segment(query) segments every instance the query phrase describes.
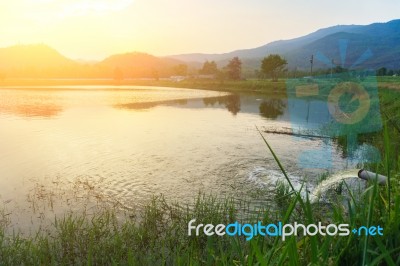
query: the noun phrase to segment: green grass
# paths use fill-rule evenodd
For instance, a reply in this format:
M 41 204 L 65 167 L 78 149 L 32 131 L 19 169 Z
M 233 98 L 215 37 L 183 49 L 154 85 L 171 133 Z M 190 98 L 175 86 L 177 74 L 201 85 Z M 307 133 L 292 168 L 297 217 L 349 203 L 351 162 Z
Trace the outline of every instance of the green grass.
M 237 81 L 229 80 L 218 80 L 196 79 L 189 79 L 178 82 L 167 80 L 139 80 L 141 79 L 133 80 L 124 80 L 120 82 L 117 82 L 111 79 L 110 80 L 82 79 L 51 80 L 51 79 L 46 80 L 38 79 L 26 79 L 22 80 L 18 79 L 8 79 L 4 81 L 0 81 L 0 85 L 5 86 L 80 86 L 89 85 L 112 86 L 126 85 L 133 86 L 154 86 L 169 87 L 188 88 L 234 92 L 261 93 L 269 93 L 286 94 L 285 80 L 283 78 L 277 82 L 273 82 L 269 80 L 241 80 Z
M 187 79 L 179 82 L 163 79 L 158 80 L 152 79 L 137 79 L 117 81 L 110 79 L 25 79 L 7 79 L 0 82 L 1 86 L 81 86 L 89 85 L 112 86 L 126 85 L 129 86 L 150 86 L 173 87 L 212 90 L 223 91 L 235 93 L 243 93 L 274 94 L 274 96 L 286 96 L 286 79 L 283 78 L 276 82 L 273 82 L 269 79 L 252 79 L 235 81 L 231 80 L 195 79 Z M 400 90 L 400 77 L 377 77 L 378 87 L 382 89 Z M 306 80 L 299 78 L 300 81 L 306 82 Z

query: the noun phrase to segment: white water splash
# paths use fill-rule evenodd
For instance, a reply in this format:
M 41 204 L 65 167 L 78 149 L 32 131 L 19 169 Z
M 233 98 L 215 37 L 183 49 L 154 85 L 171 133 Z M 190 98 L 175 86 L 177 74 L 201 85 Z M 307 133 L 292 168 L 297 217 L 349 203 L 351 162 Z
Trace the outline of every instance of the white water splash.
M 266 188 L 267 187 L 274 187 L 280 182 L 287 183 L 287 181 L 285 177 L 282 173 L 282 172 L 275 170 L 269 170 L 263 167 L 257 166 L 248 174 L 248 180 L 260 187 Z M 296 190 L 300 190 L 302 183 L 300 177 L 288 173 L 288 176 L 292 184 Z
M 306 182 L 299 177 L 291 174 L 287 174 L 296 191 L 300 191 L 301 196 L 305 200 L 307 196 L 312 204 L 318 201 L 329 201 L 326 196 L 331 193 L 344 181 L 345 181 L 349 188 L 354 191 L 365 184 L 364 180 L 359 179 L 357 174 L 360 169 L 351 169 L 338 172 L 330 176 L 319 184 L 312 182 Z M 248 175 L 248 181 L 253 183 L 262 188 L 268 189 L 266 188 L 274 189 L 279 182 L 287 183 L 285 176 L 280 171 L 274 170 L 269 170 L 263 167 L 257 166 Z M 303 183 L 304 183 L 302 190 L 301 188 Z
M 357 187 L 359 188 L 361 184 L 364 184 L 364 181 L 358 178 L 358 173 L 359 169 L 349 169 L 351 170 L 346 170 L 338 172 L 330 176 L 325 180 L 320 183 L 312 189 L 310 190 L 311 192 L 309 195 L 310 202 L 313 203 L 319 200 L 324 201 L 324 196 L 331 190 L 335 189 L 341 182 L 345 181 L 351 190 L 355 190 Z

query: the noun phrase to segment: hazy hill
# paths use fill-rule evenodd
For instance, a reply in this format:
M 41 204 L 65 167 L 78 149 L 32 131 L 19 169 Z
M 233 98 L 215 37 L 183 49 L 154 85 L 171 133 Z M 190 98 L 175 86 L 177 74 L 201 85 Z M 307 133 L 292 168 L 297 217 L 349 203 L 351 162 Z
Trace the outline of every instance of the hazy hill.
M 318 30 L 317 31 L 304 36 L 288 40 L 280 40 L 272 42 L 262 46 L 250 49 L 246 49 L 236 50 L 231 52 L 219 54 L 209 54 L 197 53 L 174 55 L 169 57 L 185 61 L 190 61 L 194 62 L 197 61 L 202 62 L 208 60 L 212 60 L 216 61 L 227 60 L 230 58 L 237 56 L 243 58 L 256 58 L 263 57 L 268 54 L 277 53 L 281 54 L 292 50 L 333 33 L 359 27 L 355 25 L 338 25 L 340 26 L 335 26 Z
M 5 48 L 0 48 L 0 70 L 4 75 L 14 77 L 52 77 L 56 76 L 61 72 L 67 73 L 77 67 L 78 63 L 65 57 L 52 48 L 43 44 L 36 45 L 18 45 Z
M 148 54 L 140 53 L 130 53 L 113 55 L 100 62 L 86 62 L 81 60 L 75 61 L 67 58 L 52 48 L 42 44 L 37 45 L 20 45 L 4 48 L 0 48 L 0 77 L 17 78 L 114 78 L 117 67 L 124 78 L 159 77 L 164 77 L 174 75 L 175 67 L 183 62 L 174 59 L 156 57 Z
M 391 68 L 400 68 L 400 20 L 394 20 L 386 23 L 376 23 L 364 26 L 356 25 L 342 25 L 325 28 L 304 36 L 288 40 L 283 40 L 272 42 L 263 46 L 251 49 L 241 50 L 220 54 L 191 54 L 173 55 L 172 58 L 188 61 L 196 61 L 203 62 L 206 60 L 214 60 L 222 64 L 234 56 L 240 57 L 244 63 L 244 67 L 249 68 L 258 69 L 260 65 L 260 60 L 269 54 L 279 54 L 283 56 L 288 60 L 288 68 L 296 68 L 305 69 L 309 67 L 309 62 L 310 56 L 318 52 L 325 55 L 328 59 L 333 59 L 336 64 L 341 64 L 339 48 L 339 40 L 344 39 L 348 39 L 348 44 L 346 61 L 344 66 L 352 66 L 368 47 L 372 53 L 372 57 L 358 67 L 378 68 L 384 66 Z M 324 67 L 324 65 L 315 59 L 316 67 Z
M 330 59 L 334 59 L 335 64 L 340 64 L 348 68 L 353 66 L 369 48 L 371 52 L 371 56 L 355 67 L 371 68 L 375 69 L 381 67 L 396 69 L 400 69 L 400 20 L 395 20 L 387 23 L 377 23 L 366 26 L 361 26 L 331 34 L 307 44 L 299 47 L 289 52 L 283 53 L 289 62 L 290 66 L 295 67 L 304 67 L 304 62 L 308 62 L 311 54 L 321 53 Z M 345 39 L 347 43 L 345 62 L 342 62 L 340 55 L 340 42 Z M 318 60 L 315 60 L 316 67 L 322 67 L 325 65 Z
M 5 48 L 0 48 L 0 67 L 8 67 L 6 68 L 15 67 L 31 67 L 42 68 L 57 67 L 59 66 L 75 64 L 75 62 L 65 57 L 58 52 L 54 49 L 46 45 L 42 44 L 38 44 L 36 45 L 18 45 Z
M 217 54 L 185 54 L 166 57 L 157 57 L 147 54 L 137 52 L 113 55 L 100 62 L 94 62 L 74 61 L 65 57 L 54 49 L 43 44 L 35 45 L 18 45 L 6 48 L 0 48 L 0 78 L 14 77 L 35 78 L 115 78 L 117 72 L 119 77 L 130 78 L 155 77 L 168 77 L 172 75 L 179 75 L 186 72 L 186 67 L 181 68 L 183 63 L 189 65 L 189 71 L 194 73 L 194 68 L 200 68 L 205 60 L 215 60 L 219 67 L 225 66 L 232 57 L 239 56 L 243 63 L 243 69 L 245 73 L 254 73 L 254 70 L 259 69 L 261 59 L 269 54 L 275 53 L 280 54 L 288 60 L 288 69 L 308 70 L 310 66 L 309 60 L 311 55 L 315 56 L 315 68 L 330 67 L 318 60 L 317 54 L 324 55 L 328 64 L 333 58 L 335 65 L 342 65 L 347 68 L 353 66 L 368 49 L 371 53 L 371 57 L 360 63 L 357 67 L 377 69 L 382 66 L 393 69 L 400 69 L 400 20 L 394 20 L 386 23 L 376 23 L 364 26 L 356 25 L 340 25 L 322 29 L 307 35 L 289 40 L 283 40 L 272 42 L 263 46 L 252 49 L 238 50 L 229 53 Z M 340 49 L 340 40 L 346 40 L 347 44 Z M 344 49 L 346 53 L 344 62 L 342 62 L 341 53 Z
M 151 55 L 145 53 L 133 52 L 134 53 L 129 53 L 113 55 L 105 59 L 99 63 L 102 66 L 111 68 L 115 70 L 116 68 L 120 69 L 123 73 L 124 77 L 145 77 L 168 76 L 174 74 L 174 67 L 184 62 L 175 59 L 167 58 L 162 58 Z

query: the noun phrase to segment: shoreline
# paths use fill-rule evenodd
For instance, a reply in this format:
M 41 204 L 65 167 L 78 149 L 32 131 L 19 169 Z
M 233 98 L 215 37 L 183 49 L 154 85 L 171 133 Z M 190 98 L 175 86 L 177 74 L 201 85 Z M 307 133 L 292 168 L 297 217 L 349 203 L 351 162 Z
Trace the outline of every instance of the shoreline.
M 157 80 L 153 79 L 126 79 L 119 81 L 112 79 L 92 79 L 58 78 L 54 79 L 40 78 L 36 79 L 32 78 L 12 78 L 0 80 L 0 88 L 3 86 L 11 87 L 26 86 L 117 86 L 143 86 L 166 87 L 184 88 L 193 89 L 212 90 L 228 92 L 261 93 L 259 94 L 280 93 L 286 93 L 286 79 L 281 79 L 276 82 L 274 82 L 268 79 L 252 79 L 235 81 L 227 80 L 186 79 L 181 81 L 177 81 L 167 78 Z M 387 89 L 395 91 L 400 91 L 400 77 L 377 77 L 378 85 L 378 89 Z

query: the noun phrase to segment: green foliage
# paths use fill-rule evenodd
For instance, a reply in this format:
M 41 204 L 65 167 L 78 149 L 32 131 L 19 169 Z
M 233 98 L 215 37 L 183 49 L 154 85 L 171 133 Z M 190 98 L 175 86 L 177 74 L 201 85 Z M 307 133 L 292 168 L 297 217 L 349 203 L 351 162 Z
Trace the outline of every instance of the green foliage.
M 203 66 L 199 71 L 200 74 L 207 75 L 216 75 L 218 72 L 218 68 L 216 62 L 214 61 L 208 62 L 210 61 L 205 61 L 207 62 L 204 62 Z
M 333 73 L 345 73 L 349 71 L 348 69 L 344 68 L 341 66 L 337 66 L 333 68 Z
M 378 69 L 376 73 L 377 76 L 386 76 L 387 74 L 387 68 L 383 67 L 382 67 Z
M 186 76 L 188 71 L 188 66 L 185 64 L 179 64 L 173 67 L 173 74 L 175 75 L 182 76 Z
M 241 60 L 237 57 L 234 57 L 234 58 L 230 60 L 226 67 L 229 78 L 233 80 L 240 80 L 241 78 L 241 70 L 242 64 Z
M 277 54 L 272 54 L 267 57 L 264 58 L 261 63 L 261 70 L 264 74 L 269 75 L 271 76 L 273 81 L 277 81 L 278 79 L 278 74 L 282 72 L 287 63 L 287 61 L 279 55 Z

